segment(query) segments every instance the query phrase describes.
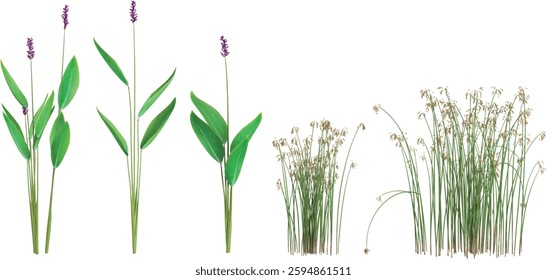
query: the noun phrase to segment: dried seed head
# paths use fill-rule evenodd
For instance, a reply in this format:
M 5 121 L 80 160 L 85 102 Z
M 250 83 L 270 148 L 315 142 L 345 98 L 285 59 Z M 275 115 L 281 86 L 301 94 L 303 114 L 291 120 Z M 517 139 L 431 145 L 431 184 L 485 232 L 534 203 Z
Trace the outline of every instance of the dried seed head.
M 278 179 L 276 184 L 277 188 L 277 190 L 280 190 L 282 186 L 281 180 L 279 179 Z
M 352 169 L 356 169 L 356 163 L 352 161 L 350 167 Z
M 539 138 L 541 142 L 542 141 L 545 139 L 546 133 L 547 132 L 543 131 L 539 134 Z
M 331 125 L 330 121 L 323 119 L 320 123 L 320 130 L 324 131 L 328 131 L 331 130 Z
M 280 147 L 279 142 L 276 138 L 272 143 L 273 147 L 278 148 Z
M 297 127 L 293 127 L 291 130 L 291 134 L 298 133 L 299 132 L 299 128 Z
M 370 249 L 366 248 L 364 250 L 365 255 L 366 254 L 370 253 Z
M 365 130 L 366 128 L 364 124 L 362 123 L 359 124 L 357 129 L 359 130 L 360 129 Z
M 381 107 L 382 106 L 378 104 L 378 105 L 373 106 L 373 110 L 377 115 L 379 111 Z

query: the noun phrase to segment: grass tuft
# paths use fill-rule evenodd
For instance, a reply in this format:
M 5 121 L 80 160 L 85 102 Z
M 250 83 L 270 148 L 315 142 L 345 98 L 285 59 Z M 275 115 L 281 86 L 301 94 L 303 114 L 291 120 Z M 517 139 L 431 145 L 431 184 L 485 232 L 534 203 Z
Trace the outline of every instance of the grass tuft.
M 466 92 L 467 109 L 461 110 L 445 88 L 440 88 L 437 95 L 429 90 L 421 90 L 421 96 L 425 101 L 425 111 L 418 114 L 418 118 L 426 124 L 428 137 L 418 139 L 417 143 L 424 152 L 418 157 L 416 148 L 410 145 L 407 136 L 392 115 L 379 105 L 373 107 L 376 113 L 383 111 L 395 124 L 399 132 L 390 134 L 390 139 L 400 148 L 407 175 L 408 190 L 391 191 L 380 196 L 382 203 L 372 217 L 367 234 L 367 253 L 370 227 L 379 209 L 390 199 L 401 194 L 410 195 L 414 224 L 415 246 L 416 253 L 441 255 L 445 251 L 448 256 L 461 251 L 465 256 L 489 253 L 495 256 L 522 253 L 524 225 L 532 189 L 539 173 L 543 174 L 545 170 L 540 161 L 531 166 L 527 165 L 527 155 L 534 142 L 545 139 L 545 131 L 531 138 L 526 127 L 532 111 L 528 106 L 529 97 L 521 87 L 512 100 L 499 105 L 496 101 L 502 93 L 500 89 L 492 88 L 490 98 L 483 99 L 483 88 Z M 418 161 L 424 162 L 427 172 L 427 181 L 420 180 Z
M 278 159 L 281 163 L 282 177 L 277 183 L 277 187 L 283 195 L 287 217 L 287 227 L 288 251 L 292 254 L 299 253 L 303 255 L 312 254 L 333 254 L 333 243 L 337 254 L 339 251 L 343 209 L 346 191 L 351 170 L 357 167 L 353 162 L 348 165 L 349 155 L 359 129 L 365 129 L 364 125 L 360 124 L 353 137 L 347 152 L 340 177 L 338 161 L 339 152 L 348 133 L 347 129 L 335 129 L 328 120 L 324 121 L 311 123 L 311 136 L 301 139 L 298 127 L 293 128 L 291 133 L 293 137 L 289 142 L 284 138 L 274 140 L 273 145 L 278 151 Z

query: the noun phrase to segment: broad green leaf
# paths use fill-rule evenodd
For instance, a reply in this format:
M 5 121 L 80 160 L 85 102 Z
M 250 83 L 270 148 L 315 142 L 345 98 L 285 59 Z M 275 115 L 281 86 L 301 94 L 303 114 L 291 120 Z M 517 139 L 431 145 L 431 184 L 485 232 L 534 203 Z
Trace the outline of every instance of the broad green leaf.
M 226 122 L 220 113 L 213 107 L 197 97 L 192 91 L 191 93 L 191 99 L 192 101 L 207 123 L 213 130 L 221 140 L 223 144 L 228 141 L 228 128 Z
M 248 124 L 238 132 L 238 133 L 233 139 L 230 148 L 230 152 L 231 152 L 241 143 L 246 139 L 250 140 L 261 122 L 262 116 L 261 112 L 257 117 Z
M 52 114 L 53 110 L 54 92 L 47 97 L 37 111 L 31 126 L 31 131 L 34 127 L 34 132 L 32 133 L 34 138 L 34 143 L 33 149 L 37 149 L 39 143 L 42 136 L 44 130 Z
M 164 92 L 171 82 L 176 72 L 176 67 L 175 69 L 169 78 L 157 89 L 152 93 L 144 103 L 141 108 L 138 115 L 139 118 L 148 110 L 161 95 Z
M 64 114 L 61 112 L 57 117 L 54 122 L 50 133 L 50 146 L 53 141 L 54 136 L 56 135 L 65 123 Z
M 245 157 L 248 145 L 249 139 L 245 138 L 233 151 L 229 156 L 226 165 L 226 180 L 228 181 L 229 185 L 234 186 L 240 174 Z
M 57 132 L 53 138 L 53 140 L 51 143 L 51 156 L 52 164 L 54 168 L 58 168 L 65 156 L 70 142 L 70 130 L 69 123 L 65 122 L 62 126 Z
M 28 139 L 34 139 L 35 127 L 36 116 L 40 113 L 40 110 L 43 105 L 47 102 L 49 95 L 46 95 L 46 96 L 43 101 L 41 106 L 38 110 L 33 117 L 30 117 L 30 121 L 31 121 L 30 125 L 28 128 Z M 29 111 L 30 113 L 30 110 Z
M 4 65 L 3 62 L 0 61 L 1 66 L 4 77 L 7 84 L 9 88 L 13 95 L 22 107 L 27 108 L 28 108 L 28 102 L 26 98 Z
M 218 136 L 209 125 L 202 120 L 192 111 L 190 117 L 191 125 L 197 137 L 205 149 L 217 162 L 221 163 L 224 157 L 224 153 L 225 153 L 223 144 L 221 140 Z
M 96 47 L 100 54 L 111 69 L 114 73 L 126 86 L 128 86 L 128 82 L 123 73 L 121 69 L 118 65 L 116 61 L 107 53 L 102 49 L 95 39 L 94 38 L 94 42 Z
M 70 61 L 66 68 L 64 73 L 59 87 L 58 96 L 58 105 L 60 110 L 64 109 L 71 101 L 74 97 L 77 91 L 79 84 L 79 70 L 77 61 L 75 55 Z
M 140 146 L 141 149 L 145 149 L 149 145 L 150 145 L 160 132 L 169 118 L 176 104 L 176 98 L 174 98 L 171 103 L 152 120 L 148 126 L 143 136 Z
M 21 128 L 17 122 L 6 108 L 2 104 L 3 110 L 3 115 L 11 135 L 13 140 L 23 157 L 27 160 L 29 160 L 31 156 L 30 151 L 28 147 L 22 132 Z
M 107 127 L 110 131 L 122 150 L 127 157 L 128 154 L 128 149 L 127 144 L 123 136 L 112 122 L 97 109 L 98 112 L 101 118 Z

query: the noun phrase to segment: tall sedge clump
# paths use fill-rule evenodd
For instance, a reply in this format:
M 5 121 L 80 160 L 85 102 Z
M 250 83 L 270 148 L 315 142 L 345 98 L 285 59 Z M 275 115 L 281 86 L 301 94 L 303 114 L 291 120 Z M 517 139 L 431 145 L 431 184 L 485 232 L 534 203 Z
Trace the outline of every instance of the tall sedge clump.
M 425 111 L 418 114 L 419 119 L 423 120 L 428 130 L 428 137 L 418 139 L 417 143 L 424 151 L 418 158 L 416 149 L 410 145 L 405 133 L 392 116 L 380 105 L 373 107 L 376 112 L 382 111 L 395 123 L 398 133 L 392 133 L 390 137 L 401 150 L 407 174 L 409 190 L 395 190 L 383 194 L 378 198 L 382 203 L 370 221 L 367 233 L 367 252 L 370 227 L 378 211 L 387 201 L 400 194 L 409 194 L 411 201 L 414 220 L 415 249 L 418 254 L 429 252 L 439 257 L 445 249 L 447 256 L 462 251 L 465 256 L 489 253 L 497 256 L 522 253 L 524 225 L 532 190 L 538 175 L 545 172 L 541 162 L 537 162 L 530 167 L 527 157 L 529 151 L 534 142 L 545 139 L 545 131 L 533 137 L 528 132 L 527 126 L 532 110 L 528 105 L 529 97 L 521 87 L 514 98 L 501 105 L 495 102 L 503 91 L 492 88 L 492 97 L 483 100 L 483 89 L 466 92 L 467 109 L 461 110 L 445 88 L 440 88 L 440 99 L 429 90 L 422 90 L 421 95 L 426 101 Z M 420 180 L 419 159 L 424 162 L 427 173 L 427 181 Z
M 230 118 L 229 101 L 228 78 L 227 57 L 229 54 L 227 40 L 221 35 L 221 55 L 224 59 L 226 91 L 226 121 L 216 109 L 207 103 L 200 99 L 192 92 L 190 97 L 193 103 L 202 116 L 204 120 L 200 118 L 192 111 L 190 117 L 191 125 L 197 137 L 205 149 L 214 160 L 219 163 L 223 194 L 225 221 L 225 233 L 226 253 L 230 252 L 231 248 L 233 195 L 233 188 L 240 174 L 245 157 L 249 141 L 260 124 L 262 117 L 261 113 L 253 120 L 238 132 L 231 142 L 229 134 L 230 128 Z
M 351 171 L 357 166 L 352 161 L 348 167 L 349 156 L 358 132 L 365 129 L 364 124 L 359 124 L 351 142 L 345 158 L 341 174 L 339 174 L 339 165 L 338 160 L 340 150 L 348 133 L 347 129 L 339 129 L 332 127 L 330 121 L 324 120 L 318 123 L 314 121 L 310 125 L 312 129 L 310 136 L 301 139 L 298 127 L 294 127 L 291 132 L 293 136 L 290 142 L 283 138 L 274 140 L 273 145 L 278 151 L 277 157 L 281 165 L 282 177 L 277 183 L 277 189 L 282 191 L 287 218 L 287 244 L 290 254 L 299 253 L 303 255 L 312 254 L 333 254 L 333 243 L 337 254 L 339 253 L 342 221 L 345 197 Z
M 20 153 L 26 161 L 27 169 L 27 185 L 33 245 L 33 252 L 37 255 L 39 251 L 39 144 L 45 129 L 55 109 L 54 100 L 55 95 L 53 91 L 45 97 L 41 105 L 36 110 L 35 106 L 33 64 L 33 60 L 35 56 L 34 42 L 33 38 L 27 38 L 27 56 L 29 60 L 30 78 L 30 103 L 5 66 L 3 62 L 0 62 L 5 81 L 13 95 L 22 107 L 25 124 L 24 131 L 16 120 L 6 107 L 2 105 L 4 118 L 11 135 Z M 63 37 L 63 48 L 61 74 L 61 80 L 58 91 L 58 112 L 50 133 L 50 152 L 53 169 L 49 205 L 49 210 L 47 224 L 45 253 L 49 253 L 49 247 L 52 219 L 53 190 L 55 174 L 55 170 L 59 167 L 67 152 L 70 140 L 70 127 L 61 110 L 66 108 L 75 96 L 79 85 L 79 71 L 76 58 L 72 57 L 65 70 L 64 65 L 64 49 L 65 41 Z M 65 33 L 68 23 L 68 5 L 65 5 L 62 16 Z
M 149 124 L 141 139 L 140 136 L 139 124 L 141 119 L 148 110 L 168 87 L 175 75 L 176 68 L 172 73 L 168 79 L 149 96 L 141 106 L 139 111 L 137 111 L 137 79 L 135 29 L 135 24 L 137 20 L 136 2 L 131 0 L 130 9 L 130 20 L 132 24 L 133 45 L 133 87 L 131 88 L 128 81 L 120 68 L 116 62 L 98 43 L 94 38 L 94 43 L 99 53 L 106 63 L 127 89 L 129 113 L 129 145 L 115 125 L 104 115 L 97 109 L 99 115 L 111 133 L 126 157 L 130 195 L 131 221 L 132 243 L 132 250 L 135 255 L 137 248 L 137 239 L 138 219 L 140 196 L 141 173 L 142 165 L 142 151 L 151 144 L 163 128 L 170 116 L 176 104 L 176 98 L 159 113 Z

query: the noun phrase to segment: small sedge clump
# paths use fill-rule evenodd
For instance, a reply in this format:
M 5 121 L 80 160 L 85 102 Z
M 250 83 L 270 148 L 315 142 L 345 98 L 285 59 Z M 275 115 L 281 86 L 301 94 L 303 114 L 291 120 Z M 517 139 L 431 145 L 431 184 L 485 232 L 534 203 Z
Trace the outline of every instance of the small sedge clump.
M 442 255 L 444 249 L 449 256 L 461 251 L 465 256 L 481 254 L 502 255 L 522 253 L 525 220 L 533 187 L 538 175 L 544 173 L 545 169 L 540 161 L 529 167 L 527 156 L 532 144 L 545 138 L 545 131 L 532 137 L 528 132 L 528 124 L 532 111 L 528 106 L 529 97 L 521 87 L 513 99 L 500 105 L 495 101 L 503 94 L 501 89 L 493 88 L 488 99 L 483 98 L 483 88 L 466 92 L 466 110 L 461 110 L 445 88 L 439 88 L 438 98 L 431 90 L 421 90 L 421 98 L 426 100 L 425 111 L 418 114 L 418 118 L 424 122 L 429 132 L 429 138 L 418 138 L 417 143 L 423 151 L 422 156 L 417 157 L 417 149 L 411 146 L 406 135 L 390 113 L 378 105 L 373 107 L 376 113 L 383 111 L 395 124 L 399 132 L 390 134 L 390 139 L 400 148 L 407 174 L 409 190 L 396 190 L 382 194 L 379 199 L 381 204 L 371 219 L 367 233 L 367 249 L 370 227 L 378 211 L 387 201 L 401 194 L 408 194 L 411 200 L 414 223 L 415 253 Z M 420 180 L 418 161 L 424 162 L 427 172 L 427 181 Z
M 278 151 L 278 159 L 281 164 L 282 178 L 277 181 L 277 189 L 282 191 L 287 218 L 287 231 L 288 251 L 292 254 L 299 253 L 303 255 L 312 254 L 333 254 L 333 243 L 337 254 L 339 253 L 342 219 L 346 191 L 351 171 L 357 166 L 353 162 L 348 165 L 349 156 L 358 131 L 365 128 L 364 124 L 359 124 L 348 149 L 340 177 L 339 173 L 338 156 L 347 135 L 347 129 L 339 129 L 332 127 L 330 122 L 326 120 L 319 122 L 311 122 L 311 135 L 301 139 L 298 126 L 291 130 L 293 137 L 290 142 L 283 138 L 274 140 L 273 145 Z

